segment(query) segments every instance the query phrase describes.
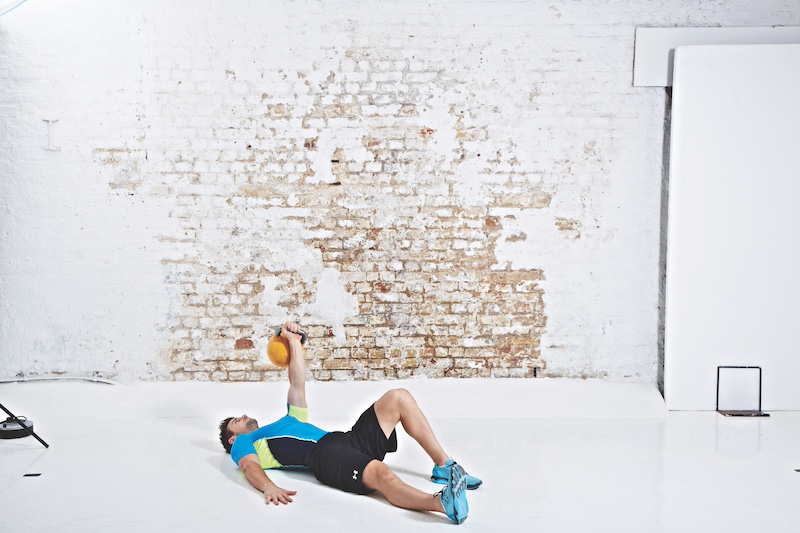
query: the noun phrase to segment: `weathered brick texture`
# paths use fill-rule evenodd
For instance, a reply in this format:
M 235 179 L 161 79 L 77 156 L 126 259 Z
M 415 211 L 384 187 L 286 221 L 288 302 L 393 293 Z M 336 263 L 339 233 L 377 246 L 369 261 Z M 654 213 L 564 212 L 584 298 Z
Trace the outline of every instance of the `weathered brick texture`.
M 655 380 L 658 362 L 658 278 L 665 91 L 631 86 L 636 26 L 798 24 L 800 6 L 780 0 L 641 2 L 595 0 L 554 3 L 523 1 L 433 1 L 160 2 L 107 0 L 102 24 L 95 19 L 99 3 L 27 3 L 0 21 L 0 168 L 2 193 L 0 362 L 5 373 L 98 372 L 180 380 L 278 380 L 287 375 L 269 364 L 264 352 L 273 328 L 287 319 L 299 319 L 310 332 L 307 353 L 310 374 L 317 380 L 377 379 L 410 377 L 571 376 Z M 44 151 L 44 119 L 55 119 L 60 151 Z
M 185 252 L 169 260 L 181 300 L 176 307 L 172 356 L 176 379 L 260 380 L 279 377 L 281 372 L 267 364 L 250 339 L 263 333 L 264 315 L 301 316 L 314 297 L 314 284 L 276 258 L 285 253 L 286 240 L 318 250 L 319 268 L 338 270 L 345 291 L 357 298 L 357 312 L 343 323 L 344 341 L 334 336 L 329 325 L 309 323 L 309 370 L 316 379 L 381 379 L 422 374 L 431 377 L 531 376 L 544 366 L 538 346 L 547 321 L 541 290 L 542 270 L 499 267 L 494 253 L 504 217 L 490 214 L 494 208 L 537 209 L 549 205 L 549 197 L 511 153 L 480 154 L 480 141 L 489 137 L 486 127 L 477 127 L 467 104 L 447 103 L 440 112 L 451 122 L 442 136 L 450 145 L 447 150 L 431 150 L 441 118 L 425 122 L 419 111 L 437 91 L 468 91 L 465 83 L 453 79 L 444 62 L 404 59 L 404 49 L 365 48 L 346 51 L 330 71 L 265 73 L 239 81 L 234 69 L 223 72 L 229 83 L 221 102 L 241 109 L 231 124 L 214 112 L 207 117 L 180 115 L 164 124 L 165 116 L 187 98 L 203 98 L 185 81 L 195 74 L 175 72 L 165 83 L 163 112 L 151 119 L 153 128 L 175 130 L 170 145 L 186 134 L 188 150 L 97 148 L 94 155 L 103 165 L 130 168 L 132 178 L 161 183 L 179 202 L 170 215 L 181 220 L 182 234 L 169 238 Z M 475 157 L 484 162 L 479 172 L 493 179 L 475 191 L 481 198 L 467 201 L 454 189 L 462 161 Z M 277 278 L 280 310 L 263 310 L 263 277 Z M 320 141 L 331 128 L 348 129 L 345 147 L 333 140 Z M 283 93 L 262 77 L 282 79 Z M 208 244 L 217 249 L 214 261 L 202 248 Z M 326 168 L 322 177 L 314 169 L 321 159 Z M 133 181 L 114 187 L 138 188 Z

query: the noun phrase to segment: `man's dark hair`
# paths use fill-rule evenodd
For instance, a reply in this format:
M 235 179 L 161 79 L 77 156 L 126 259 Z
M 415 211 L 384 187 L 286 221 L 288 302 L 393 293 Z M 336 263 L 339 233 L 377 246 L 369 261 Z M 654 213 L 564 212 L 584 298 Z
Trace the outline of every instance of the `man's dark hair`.
M 220 431 L 220 440 L 227 453 L 230 454 L 232 446 L 229 440 L 232 434 L 228 429 L 228 425 L 231 420 L 233 420 L 233 417 L 228 417 L 221 422 L 219 427 Z

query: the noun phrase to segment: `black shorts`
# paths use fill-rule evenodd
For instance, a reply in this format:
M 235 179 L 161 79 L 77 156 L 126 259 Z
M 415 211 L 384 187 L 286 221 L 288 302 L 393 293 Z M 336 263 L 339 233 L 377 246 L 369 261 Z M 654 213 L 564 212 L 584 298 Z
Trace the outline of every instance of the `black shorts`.
M 397 439 L 395 430 L 388 439 L 381 428 L 372 405 L 363 413 L 349 432 L 333 432 L 322 437 L 307 458 L 307 465 L 320 482 L 347 492 L 365 494 L 373 492 L 362 483 L 363 471 L 372 460 L 383 460 L 386 454 L 397 451 Z

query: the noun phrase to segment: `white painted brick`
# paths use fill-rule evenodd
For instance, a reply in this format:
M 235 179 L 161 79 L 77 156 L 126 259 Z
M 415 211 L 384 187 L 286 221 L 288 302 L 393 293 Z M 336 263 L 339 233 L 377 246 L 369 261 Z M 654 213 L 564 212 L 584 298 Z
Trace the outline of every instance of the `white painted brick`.
M 276 6 L 249 0 L 236 7 L 249 16 L 237 26 L 240 44 L 232 44 L 225 20 L 201 9 L 184 20 L 151 5 L 109 0 L 106 8 L 118 15 L 96 25 L 87 5 L 54 12 L 19 8 L 0 38 L 0 168 L 8 210 L 1 211 L 0 272 L 3 372 L 94 370 L 177 380 L 261 379 L 265 373 L 237 360 L 229 372 L 184 363 L 234 359 L 233 341 L 266 313 L 273 323 L 315 305 L 332 309 L 356 294 L 364 308 L 348 307 L 349 316 L 332 315 L 316 326 L 350 331 L 348 324 L 377 324 L 384 328 L 377 341 L 367 326 L 343 339 L 350 346 L 414 347 L 418 337 L 385 325 L 392 313 L 403 322 L 425 303 L 437 335 L 472 338 L 464 314 L 488 330 L 505 327 L 498 305 L 484 293 L 526 298 L 541 290 L 540 357 L 556 375 L 654 378 L 658 351 L 658 271 L 664 90 L 631 88 L 634 29 L 638 26 L 715 25 L 800 25 L 800 7 L 782 0 L 664 3 L 642 7 L 629 2 L 593 0 L 557 4 L 479 0 L 436 11 L 421 2 L 383 2 L 377 12 L 354 0 L 340 0 L 333 11 L 313 2 Z M 530 367 L 486 366 L 492 350 L 481 345 L 481 353 L 436 351 L 437 363 L 425 368 L 387 366 L 325 369 L 319 360 L 309 361 L 318 379 L 362 379 L 469 372 L 469 365 L 496 377 L 524 377 Z M 337 301 L 314 303 L 325 269 L 340 272 Z M 57 118 L 54 137 L 62 152 L 44 152 L 43 114 Z M 523 276 L 540 268 L 545 278 L 486 282 L 487 276 Z M 107 346 L 132 356 L 116 369 L 109 362 Z M 198 46 L 185 46 L 189 29 L 207 36 Z M 42 305 L 33 306 L 22 287 L 36 287 Z M 69 298 L 63 287 L 80 287 L 82 299 Z M 380 282 L 397 285 L 385 293 L 371 285 Z M 567 220 L 575 229 L 559 230 L 555 222 Z M 133 41 L 118 45 L 120 35 L 136 35 Z M 455 274 L 472 277 L 452 285 Z M 51 80 L 60 80 L 56 101 Z M 50 310 L 70 309 L 56 319 Z M 71 40 L 57 38 L 69 27 Z
M 435 80 L 438 76 L 438 72 L 410 72 L 405 75 L 404 79 L 408 84 L 417 83 L 429 83 Z
M 348 72 L 345 78 L 348 83 L 346 84 L 355 83 L 366 82 L 369 78 L 368 72 L 357 71 L 357 72 Z

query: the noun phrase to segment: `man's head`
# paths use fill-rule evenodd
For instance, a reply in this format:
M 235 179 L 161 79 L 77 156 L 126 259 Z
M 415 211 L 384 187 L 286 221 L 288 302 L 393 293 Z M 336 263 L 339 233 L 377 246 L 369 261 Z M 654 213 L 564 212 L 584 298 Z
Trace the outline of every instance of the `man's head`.
M 251 433 L 259 428 L 257 420 L 251 418 L 246 415 L 243 415 L 237 418 L 231 417 L 225 419 L 221 422 L 219 427 L 220 431 L 220 440 L 227 453 L 230 454 L 232 445 L 238 435 L 242 434 Z

